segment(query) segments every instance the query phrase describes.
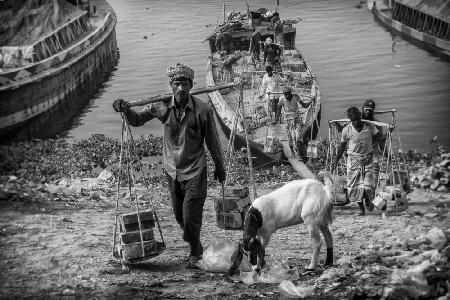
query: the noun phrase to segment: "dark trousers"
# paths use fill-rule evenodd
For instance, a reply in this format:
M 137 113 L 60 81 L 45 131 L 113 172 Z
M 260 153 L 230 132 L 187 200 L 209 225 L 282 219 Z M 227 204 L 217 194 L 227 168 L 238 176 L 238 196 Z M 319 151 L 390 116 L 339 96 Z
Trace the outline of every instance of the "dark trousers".
M 202 223 L 203 209 L 207 193 L 207 173 L 205 167 L 202 172 L 193 178 L 187 180 L 181 181 L 174 179 L 167 175 L 169 188 L 171 196 L 173 210 L 176 220 L 183 230 L 183 239 L 190 244 L 191 251 L 189 256 L 198 256 L 202 254 L 203 250 L 200 240 L 200 234 Z

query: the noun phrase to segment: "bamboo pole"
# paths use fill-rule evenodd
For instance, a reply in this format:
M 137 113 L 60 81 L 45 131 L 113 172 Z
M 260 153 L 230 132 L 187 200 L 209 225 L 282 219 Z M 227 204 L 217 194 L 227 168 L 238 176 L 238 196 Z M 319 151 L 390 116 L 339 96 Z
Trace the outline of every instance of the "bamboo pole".
M 172 93 L 168 93 L 168 94 L 159 95 L 142 99 L 140 99 L 136 101 L 130 102 L 130 106 L 132 107 L 137 106 L 141 106 L 153 103 L 170 100 L 173 95 Z M 215 86 L 206 87 L 195 89 L 190 91 L 190 95 L 196 95 L 205 93 L 209 93 L 214 91 L 235 87 L 239 85 L 239 83 L 230 83 L 225 85 Z

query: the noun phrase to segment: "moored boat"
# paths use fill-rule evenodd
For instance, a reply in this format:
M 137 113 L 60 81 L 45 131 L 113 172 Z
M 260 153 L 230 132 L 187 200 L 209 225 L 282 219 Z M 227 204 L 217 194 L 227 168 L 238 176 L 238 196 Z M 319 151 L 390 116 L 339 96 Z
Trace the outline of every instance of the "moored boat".
M 302 177 L 314 177 L 307 168 L 289 148 L 287 130 L 283 120 L 283 111 L 280 123 L 272 125 L 274 119 L 271 115 L 267 97 L 260 99 L 261 83 L 266 68 L 256 60 L 252 60 L 252 54 L 249 50 L 253 32 L 260 32 L 259 44 L 263 47 L 263 42 L 269 37 L 274 39 L 274 32 L 270 20 L 270 12 L 266 9 L 259 9 L 245 14 L 234 13 L 208 37 L 211 54 L 208 59 L 206 79 L 207 86 L 216 86 L 234 82 L 242 82 L 241 89 L 232 89 L 217 91 L 208 94 L 213 105 L 219 123 L 228 139 L 232 132 L 236 132 L 235 141 L 235 148 L 246 147 L 246 131 L 255 165 L 262 165 L 288 159 Z M 284 20 L 282 44 L 277 44 L 282 48 L 281 68 L 278 72 L 282 79 L 281 85 L 291 86 L 293 94 L 299 95 L 302 101 L 312 103 L 306 108 L 300 107 L 301 117 L 304 127 L 302 131 L 304 144 L 316 138 L 320 124 L 321 108 L 321 100 L 318 82 L 303 54 L 295 46 L 296 27 L 292 27 L 296 20 Z M 224 30 L 231 35 L 232 50 L 225 52 L 218 52 L 216 48 L 216 35 Z M 241 92 L 244 110 L 239 112 L 238 105 L 241 98 Z M 236 117 L 239 121 L 235 123 Z
M 392 0 L 388 1 L 375 0 L 370 7 L 376 19 L 385 26 L 402 35 L 412 42 L 417 44 L 425 49 L 446 59 L 450 58 L 450 1 L 412 0 Z
M 2 142 L 34 137 L 40 138 L 57 134 L 62 128 L 56 125 L 68 121 L 78 113 L 117 63 L 118 53 L 115 32 L 116 14 L 105 0 L 85 1 L 46 0 L 40 1 L 24 1 L 6 1 L 2 3 L 2 18 L 8 22 L 3 23 L 0 39 L 0 135 Z

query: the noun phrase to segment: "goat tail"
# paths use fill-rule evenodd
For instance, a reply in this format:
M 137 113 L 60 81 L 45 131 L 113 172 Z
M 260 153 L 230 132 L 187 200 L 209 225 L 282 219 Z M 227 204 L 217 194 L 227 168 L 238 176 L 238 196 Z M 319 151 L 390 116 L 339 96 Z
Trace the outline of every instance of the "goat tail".
M 326 171 L 320 171 L 317 177 L 319 181 L 323 183 L 326 196 L 326 198 L 318 213 L 320 219 L 323 223 L 328 224 L 332 223 L 334 218 L 333 211 L 333 196 L 332 189 L 334 182 L 333 178 L 330 172 Z

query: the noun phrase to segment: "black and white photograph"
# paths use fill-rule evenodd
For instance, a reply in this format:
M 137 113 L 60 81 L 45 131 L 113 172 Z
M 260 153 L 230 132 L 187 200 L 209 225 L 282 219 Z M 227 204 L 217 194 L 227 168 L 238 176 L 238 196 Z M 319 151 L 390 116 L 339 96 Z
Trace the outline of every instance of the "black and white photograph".
M 0 299 L 340 299 L 361 300 L 450 299 L 450 0 L 0 0 Z

